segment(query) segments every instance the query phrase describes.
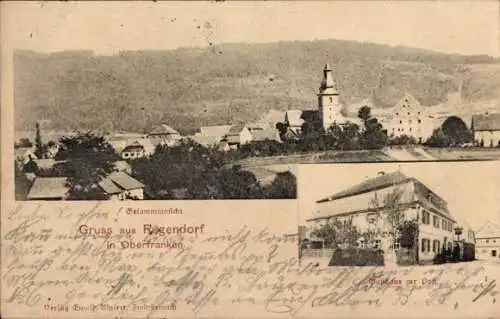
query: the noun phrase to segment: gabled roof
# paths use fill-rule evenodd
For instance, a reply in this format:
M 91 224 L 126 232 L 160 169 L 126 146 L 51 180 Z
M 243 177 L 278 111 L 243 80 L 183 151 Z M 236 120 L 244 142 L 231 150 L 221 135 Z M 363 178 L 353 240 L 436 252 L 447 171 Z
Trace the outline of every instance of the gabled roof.
M 472 130 L 479 131 L 485 131 L 500 130 L 500 113 L 495 113 L 493 114 L 486 114 L 474 115 L 472 118 L 472 125 L 471 123 Z
M 422 108 L 418 100 L 410 94 L 409 93 L 405 93 L 405 94 L 397 103 L 394 108 L 394 110 L 412 109 L 418 109 L 420 110 Z
M 14 153 L 16 157 L 22 157 L 31 156 L 33 160 L 38 158 L 36 156 L 34 153 L 34 148 L 32 147 L 23 147 L 21 148 L 16 148 L 14 149 Z
M 126 173 L 121 171 L 119 172 L 114 172 L 110 174 L 100 182 L 99 181 L 99 186 L 108 194 L 114 194 L 123 192 L 123 191 L 135 189 L 144 187 L 144 185 L 140 182 Z
M 222 137 L 229 133 L 229 129 L 230 130 L 232 126 L 230 125 L 221 125 L 219 126 L 205 126 L 200 128 L 200 132 L 202 136 Z
M 69 189 L 66 184 L 68 178 L 64 177 L 37 177 L 34 181 L 28 194 L 27 198 L 31 200 L 56 199 L 61 199 L 65 198 L 67 194 Z
M 267 139 L 270 140 L 275 140 L 279 141 L 279 135 L 277 130 L 269 129 L 265 129 L 267 130 L 259 130 L 251 132 L 253 142 L 254 141 L 263 141 Z
M 302 118 L 302 110 L 289 110 L 285 112 L 285 122 L 287 122 L 289 126 L 301 126 L 304 122 L 304 120 Z
M 246 128 L 245 125 L 242 124 L 232 125 L 227 135 L 229 136 L 234 135 L 238 135 Z
M 476 233 L 476 238 L 489 237 L 500 237 L 500 227 L 496 224 L 490 221 L 488 221 L 474 233 Z
M 216 136 L 209 136 L 195 135 L 189 137 L 190 139 L 199 144 L 207 147 L 216 145 L 220 140 L 220 138 Z
M 124 148 L 123 148 L 122 152 L 130 152 L 145 151 L 145 148 L 142 144 L 137 141 L 136 141 L 131 144 L 128 145 Z
M 180 133 L 171 127 L 165 124 L 161 124 L 152 131 L 151 130 L 150 135 L 163 135 L 174 134 L 178 134 Z
M 249 123 L 251 124 L 247 124 L 246 127 L 247 128 L 251 131 L 252 130 L 267 130 L 271 128 L 268 123 Z
M 131 168 L 129 164 L 125 161 L 123 160 L 118 161 L 114 162 L 114 169 L 119 171 L 123 171 L 130 170 Z
M 34 159 L 34 162 L 39 170 L 50 170 L 54 169 L 57 164 L 60 164 L 65 162 L 67 161 L 59 161 L 52 159 Z
M 408 177 L 398 171 L 396 172 L 390 173 L 378 176 L 374 178 L 369 179 L 358 184 L 343 191 L 337 193 L 330 197 L 323 199 L 317 201 L 317 203 L 335 200 L 346 197 L 354 196 L 360 194 L 368 192 L 374 190 L 388 187 L 406 182 L 412 179 Z

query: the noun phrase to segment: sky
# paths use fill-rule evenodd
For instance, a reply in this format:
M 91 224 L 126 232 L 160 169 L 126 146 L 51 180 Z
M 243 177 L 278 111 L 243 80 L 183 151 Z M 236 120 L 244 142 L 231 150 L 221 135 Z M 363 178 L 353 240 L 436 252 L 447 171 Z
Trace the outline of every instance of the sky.
M 33 50 L 45 52 L 80 49 L 92 49 L 98 54 L 112 54 L 122 50 L 167 50 L 182 47 L 203 47 L 209 44 L 244 42 L 248 43 L 293 40 L 338 39 L 354 40 L 415 47 L 450 53 L 499 55 L 499 2 L 493 0 L 469 1 L 297 1 L 263 2 L 237 1 L 215 2 L 75 2 L 2 2 L 2 41 L 8 40 L 12 48 Z
M 500 197 L 498 196 L 500 187 L 500 160 L 491 162 L 477 162 L 389 163 L 353 164 L 337 164 L 301 165 L 298 169 L 298 193 L 299 223 L 304 224 L 305 219 L 309 218 L 315 207 L 315 201 L 327 197 L 363 181 L 367 178 L 376 177 L 379 171 L 390 173 L 398 170 L 409 177 L 415 177 L 441 197 L 448 202 L 450 213 L 459 220 L 466 221 L 475 231 L 489 220 L 500 225 Z

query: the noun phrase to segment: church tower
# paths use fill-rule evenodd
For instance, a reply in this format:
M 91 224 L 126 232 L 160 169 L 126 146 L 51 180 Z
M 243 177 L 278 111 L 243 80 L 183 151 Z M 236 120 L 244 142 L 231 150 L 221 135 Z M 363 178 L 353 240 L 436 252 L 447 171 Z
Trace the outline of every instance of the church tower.
M 318 101 L 319 113 L 323 128 L 326 130 L 335 122 L 339 123 L 341 120 L 340 112 L 339 95 L 336 84 L 333 78 L 332 71 L 328 64 L 325 64 L 323 71 L 323 79 L 319 88 Z

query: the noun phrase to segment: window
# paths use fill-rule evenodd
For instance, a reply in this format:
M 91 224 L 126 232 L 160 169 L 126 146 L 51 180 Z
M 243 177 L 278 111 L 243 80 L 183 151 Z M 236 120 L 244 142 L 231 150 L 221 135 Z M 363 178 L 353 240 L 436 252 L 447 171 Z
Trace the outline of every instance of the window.
M 486 243 L 489 243 L 489 239 L 486 239 Z
M 429 212 L 423 211 L 422 214 L 422 223 L 425 224 L 430 224 L 430 216 Z
M 409 124 L 413 123 L 412 122 L 411 118 L 409 121 Z
M 430 250 L 430 240 L 428 239 L 423 238 L 421 244 L 422 242 L 421 246 L 421 250 L 424 254 L 424 252 L 429 252 Z
M 409 131 L 412 132 L 412 128 L 410 126 Z
M 396 249 L 400 249 L 400 240 L 399 238 L 395 240 L 394 240 L 391 248 Z
M 400 120 L 400 124 L 402 124 L 402 120 Z
M 435 228 L 439 228 L 439 217 L 437 216 L 433 216 L 433 225 Z
M 421 122 L 421 120 L 419 118 L 418 121 L 419 125 Z
M 410 112 L 408 112 L 408 115 L 410 115 Z
M 399 114 L 400 113 L 396 112 L 396 116 L 399 116 Z
M 380 247 L 381 241 L 382 240 L 376 239 L 378 240 L 374 240 L 374 248 L 377 249 Z
M 442 225 L 441 226 L 443 227 L 440 227 L 444 230 L 448 229 L 447 228 L 447 221 L 444 219 L 442 219 Z

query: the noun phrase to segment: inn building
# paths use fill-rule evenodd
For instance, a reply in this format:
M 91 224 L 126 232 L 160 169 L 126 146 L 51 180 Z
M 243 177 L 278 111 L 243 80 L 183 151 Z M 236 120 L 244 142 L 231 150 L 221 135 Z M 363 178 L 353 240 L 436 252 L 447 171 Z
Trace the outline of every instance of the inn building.
M 326 198 L 321 199 L 316 202 L 316 208 L 311 217 L 307 219 L 308 229 L 312 231 L 325 224 L 336 220 L 342 223 L 350 222 L 355 227 L 360 235 L 357 245 L 359 247 L 383 249 L 385 260 L 397 261 L 404 257 L 411 263 L 431 263 L 437 255 L 445 249 L 452 249 L 458 239 L 465 240 L 465 238 L 458 238 L 454 231 L 457 224 L 456 220 L 450 212 L 446 201 L 416 178 L 407 176 L 399 171 L 389 173 L 380 172 L 378 176 L 366 180 L 360 183 Z M 403 220 L 415 220 L 418 225 L 418 236 L 412 248 L 404 251 L 401 246 L 401 240 L 394 235 L 394 227 L 386 216 L 392 211 L 400 212 Z M 365 237 L 370 232 L 372 238 Z

